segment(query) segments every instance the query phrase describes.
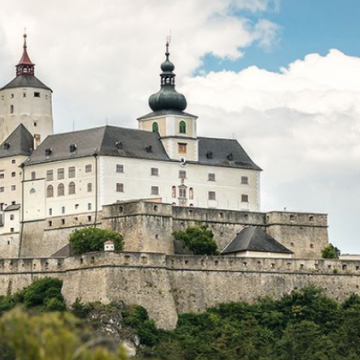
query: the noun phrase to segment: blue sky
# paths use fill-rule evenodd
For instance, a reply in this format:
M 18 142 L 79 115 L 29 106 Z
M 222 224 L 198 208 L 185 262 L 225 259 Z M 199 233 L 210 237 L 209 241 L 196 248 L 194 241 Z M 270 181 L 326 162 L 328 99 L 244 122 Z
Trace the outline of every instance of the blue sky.
M 281 0 L 278 4 L 278 9 L 271 9 L 265 13 L 261 11 L 253 12 L 241 10 L 237 16 L 246 16 L 250 21 L 255 22 L 264 17 L 280 26 L 280 35 L 275 45 L 269 50 L 265 51 L 255 43 L 242 51 L 246 52 L 243 57 L 235 61 L 216 58 L 211 55 L 204 56 L 204 65 L 200 70 L 211 71 L 218 71 L 224 69 L 237 71 L 253 65 L 272 71 L 277 71 L 298 59 L 303 59 L 308 53 L 318 53 L 325 56 L 330 49 L 336 48 L 348 55 L 360 56 L 360 1 L 356 0 Z

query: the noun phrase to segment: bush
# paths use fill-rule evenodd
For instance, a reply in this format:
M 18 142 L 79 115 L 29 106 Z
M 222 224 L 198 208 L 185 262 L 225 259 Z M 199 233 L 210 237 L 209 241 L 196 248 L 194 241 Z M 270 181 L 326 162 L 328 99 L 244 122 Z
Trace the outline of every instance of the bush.
M 331 244 L 329 244 L 321 250 L 322 258 L 331 259 L 338 259 L 340 255 L 340 251 L 338 248 Z
M 217 255 L 219 254 L 215 240 L 213 239 L 214 235 L 211 229 L 210 229 L 205 225 L 199 224 L 193 227 L 189 227 L 184 231 L 179 231 L 172 233 L 176 240 L 182 240 L 187 247 L 196 255 Z
M 113 241 L 114 243 L 115 250 L 120 251 L 123 249 L 123 237 L 119 233 L 110 230 L 92 227 L 88 227 L 80 230 L 75 230 L 70 236 L 69 240 L 71 248 L 72 254 L 76 255 L 80 255 L 87 252 L 98 251 L 102 251 L 104 247 L 104 243 L 109 240 Z

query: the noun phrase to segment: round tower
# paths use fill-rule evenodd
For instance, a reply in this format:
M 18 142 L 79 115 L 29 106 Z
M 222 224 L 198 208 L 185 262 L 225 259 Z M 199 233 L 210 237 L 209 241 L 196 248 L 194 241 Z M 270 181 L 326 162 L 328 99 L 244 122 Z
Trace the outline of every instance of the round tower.
M 35 64 L 31 61 L 27 51 L 27 35 L 24 34 L 23 54 L 19 62 L 16 66 L 16 77 L 9 83 L 0 89 L 0 144 L 14 131 L 19 124 L 23 124 L 34 137 L 34 149 L 49 135 L 53 133 L 52 98 L 52 90 L 39 80 L 35 75 Z

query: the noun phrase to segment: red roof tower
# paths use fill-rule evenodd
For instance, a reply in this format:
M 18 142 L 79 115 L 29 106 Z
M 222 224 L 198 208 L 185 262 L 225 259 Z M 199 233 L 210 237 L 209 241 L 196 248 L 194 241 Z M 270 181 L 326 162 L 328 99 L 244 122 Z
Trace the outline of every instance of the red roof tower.
M 27 45 L 26 41 L 27 37 L 27 34 L 23 34 L 24 38 L 23 53 L 21 58 L 19 62 L 16 66 L 16 76 L 23 75 L 30 75 L 34 76 L 35 74 L 35 64 L 31 61 L 27 52 Z

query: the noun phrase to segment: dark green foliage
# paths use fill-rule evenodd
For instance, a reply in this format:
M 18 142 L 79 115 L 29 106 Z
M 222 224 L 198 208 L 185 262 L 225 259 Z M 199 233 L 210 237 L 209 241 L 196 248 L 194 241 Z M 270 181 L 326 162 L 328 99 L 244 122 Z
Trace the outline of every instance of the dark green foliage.
M 159 341 L 151 348 L 145 348 L 140 359 L 179 360 L 314 360 L 351 360 L 360 359 L 360 296 L 352 295 L 341 304 L 324 295 L 322 290 L 314 287 L 309 287 L 291 293 L 276 301 L 269 297 L 265 297 L 253 304 L 242 302 L 222 304 L 212 308 L 201 314 L 180 314 L 177 328 L 173 331 L 164 333 L 159 337 Z
M 69 240 L 71 247 L 72 254 L 76 255 L 80 255 L 87 252 L 98 251 L 103 251 L 105 242 L 111 239 L 114 243 L 115 249 L 117 251 L 122 251 L 123 247 L 123 237 L 118 233 L 114 231 L 110 230 L 93 227 L 89 227 L 79 230 L 75 230 L 70 236 Z
M 8 311 L 18 305 L 23 305 L 28 308 L 38 307 L 42 311 L 65 311 L 65 304 L 64 299 L 61 293 L 62 281 L 56 278 L 44 278 L 35 281 L 28 287 L 12 295 L 2 296 L 0 298 L 0 315 L 6 311 Z
M 331 244 L 329 244 L 321 250 L 322 258 L 332 259 L 336 259 L 339 258 L 341 252 L 340 251 L 338 248 Z
M 182 240 L 187 247 L 196 255 L 217 255 L 219 254 L 212 230 L 205 225 L 201 224 L 197 224 L 196 226 L 186 228 L 186 231 L 178 231 L 173 233 L 174 238 L 178 240 Z

